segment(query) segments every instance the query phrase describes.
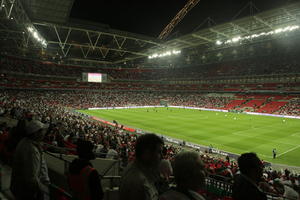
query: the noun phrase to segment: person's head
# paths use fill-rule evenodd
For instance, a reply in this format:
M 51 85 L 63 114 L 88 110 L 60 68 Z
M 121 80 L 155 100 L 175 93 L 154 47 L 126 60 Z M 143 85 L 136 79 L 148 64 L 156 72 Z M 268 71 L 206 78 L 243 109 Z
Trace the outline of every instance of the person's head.
M 173 169 L 175 180 L 177 184 L 177 188 L 178 187 L 183 189 L 198 190 L 203 187 L 205 183 L 206 171 L 205 169 L 199 153 L 195 152 L 188 151 L 184 151 L 176 155 L 174 163 L 174 169 Z
M 25 137 L 31 138 L 31 139 L 39 142 L 42 141 L 46 133 L 49 126 L 49 125 L 43 123 L 38 120 L 32 120 L 26 124 L 25 131 Z
M 90 141 L 82 140 L 78 140 L 77 144 L 77 148 L 76 148 L 78 156 L 80 159 L 91 160 L 95 159 L 95 155 L 93 151 L 94 150 L 94 146 Z
M 263 165 L 261 161 L 255 153 L 243 153 L 238 159 L 238 163 L 241 173 L 252 179 L 253 181 L 258 182 L 261 178 L 263 174 Z
M 143 164 L 149 166 L 158 166 L 162 158 L 162 150 L 164 143 L 162 139 L 158 136 L 154 134 L 144 134 L 146 135 L 142 135 L 137 139 L 135 147 L 136 160 Z

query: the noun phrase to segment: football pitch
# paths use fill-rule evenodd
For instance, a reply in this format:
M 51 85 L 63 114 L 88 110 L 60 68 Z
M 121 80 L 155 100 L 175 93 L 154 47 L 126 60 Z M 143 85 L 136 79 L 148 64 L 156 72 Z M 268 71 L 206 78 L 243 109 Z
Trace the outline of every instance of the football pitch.
M 207 146 L 212 145 L 216 148 L 226 151 L 238 154 L 246 152 L 256 152 L 261 159 L 275 163 L 290 165 L 295 166 L 300 166 L 300 119 L 291 119 L 276 117 L 230 113 L 209 111 L 205 111 L 177 108 L 138 108 L 134 109 L 91 110 L 79 110 L 79 112 L 94 116 L 109 121 L 115 120 L 120 124 L 150 132 L 156 133 L 185 141 Z M 272 159 L 272 149 L 277 148 L 277 159 Z

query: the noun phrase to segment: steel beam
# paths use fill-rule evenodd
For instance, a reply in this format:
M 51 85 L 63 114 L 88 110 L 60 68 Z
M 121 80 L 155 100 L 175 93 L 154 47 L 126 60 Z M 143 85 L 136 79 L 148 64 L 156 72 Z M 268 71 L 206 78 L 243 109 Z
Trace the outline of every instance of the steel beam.
M 300 19 L 296 16 L 290 13 L 286 8 L 282 8 L 282 9 L 287 15 L 295 20 L 299 23 L 300 23 Z
M 174 39 L 177 41 L 190 45 L 194 45 L 195 44 L 181 39 Z
M 259 22 L 267 26 L 271 29 L 274 29 L 271 25 L 263 20 L 257 16 L 253 16 L 254 19 Z
M 148 56 L 148 54 L 137 52 L 132 51 L 123 49 L 119 49 L 113 48 L 105 47 L 105 49 L 107 49 L 111 51 L 123 52 L 139 55 L 144 56 Z M 77 44 L 66 42 L 65 45 L 69 45 L 78 47 L 82 47 L 89 48 L 91 47 L 90 44 Z M 48 44 L 56 44 L 61 45 L 61 43 L 56 41 L 48 41 Z M 94 49 L 104 48 L 104 47 L 96 46 L 98 47 L 94 47 Z
M 216 30 L 212 28 L 209 28 L 209 29 L 211 32 L 219 34 L 224 36 L 225 37 L 230 38 L 230 36 L 222 32 Z
M 121 35 L 116 33 L 112 33 L 101 31 L 90 30 L 76 27 L 69 26 L 59 25 L 49 23 L 45 23 L 35 22 L 32 24 L 40 26 L 52 27 L 54 26 L 58 28 L 67 29 L 72 29 L 72 31 L 78 31 L 87 33 L 85 32 L 89 31 L 87 32 L 92 33 L 104 35 L 114 37 L 114 36 L 120 38 L 125 38 L 130 40 L 134 40 L 134 41 L 138 40 L 142 42 L 152 44 L 152 45 L 163 46 L 161 43 L 149 40 L 142 39 L 136 38 L 129 36 Z
M 245 33 L 250 34 L 250 31 L 232 22 L 231 21 L 230 25 L 233 26 L 233 27 L 238 29 L 244 32 Z
M 199 34 L 192 34 L 193 37 L 197 38 L 210 42 L 214 42 L 214 41 L 206 37 L 198 35 Z

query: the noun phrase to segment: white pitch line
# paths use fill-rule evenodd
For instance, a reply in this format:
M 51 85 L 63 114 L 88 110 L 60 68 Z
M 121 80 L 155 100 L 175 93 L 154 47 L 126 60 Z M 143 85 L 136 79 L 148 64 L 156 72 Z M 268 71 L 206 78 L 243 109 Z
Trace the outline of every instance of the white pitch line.
M 300 145 L 297 146 L 292 148 L 280 154 L 279 153 L 277 157 L 279 157 L 283 155 L 296 149 L 300 147 Z
M 246 129 L 248 130 L 239 131 L 231 133 L 231 134 L 244 137 L 250 138 L 254 138 L 258 136 L 258 135 L 251 136 L 247 135 L 240 134 L 240 133 L 248 131 L 250 129 Z M 281 144 L 288 145 L 292 145 L 290 143 L 280 142 L 277 141 L 276 143 Z M 269 142 L 271 140 L 260 138 L 259 137 L 260 140 L 267 141 Z M 254 127 L 253 129 L 255 129 Z M 251 128 L 250 130 L 252 130 Z M 296 137 L 298 137 L 297 135 Z
M 299 137 L 300 137 L 300 132 L 297 132 L 293 134 L 290 136 Z

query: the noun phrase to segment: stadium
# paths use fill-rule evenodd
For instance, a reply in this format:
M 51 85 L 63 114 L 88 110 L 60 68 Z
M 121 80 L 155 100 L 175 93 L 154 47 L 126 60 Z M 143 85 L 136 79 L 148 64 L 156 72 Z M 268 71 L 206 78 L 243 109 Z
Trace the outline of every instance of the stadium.
M 251 199 L 299 199 L 300 185 L 300 86 L 300 1 L 268 3 L 245 1 L 216 4 L 198 0 L 187 0 L 177 4 L 161 3 L 162 13 L 153 11 L 143 14 L 153 18 L 151 22 L 129 14 L 134 11 L 137 15 L 152 9 L 122 3 L 104 12 L 96 16 L 96 7 L 73 0 L 0 0 L 0 186 L 0 199 L 108 199 L 153 199 L 167 200 L 165 194 L 174 187 L 188 199 L 228 200 L 232 199 L 239 200 L 236 191 L 243 184 L 237 184 L 236 177 L 244 173 L 240 159 L 245 153 L 254 152 L 264 167 L 258 182 L 250 181 L 264 198 Z M 163 188 L 151 182 L 153 174 L 140 174 L 147 183 L 126 182 L 127 168 L 155 153 L 153 148 L 146 156 L 148 142 L 142 145 L 144 157 L 138 154 L 139 138 L 154 136 L 163 144 L 160 157 L 170 171 L 167 177 L 161 170 L 158 175 L 163 181 Z M 177 161 L 186 152 L 196 153 L 201 160 L 206 175 L 203 179 L 204 184 L 192 192 L 190 188 L 180 188 Z M 81 145 L 90 148 L 87 144 L 91 144 L 95 159 L 85 160 L 91 171 L 88 177 L 96 173 L 94 180 L 80 177 L 82 171 L 74 176 L 74 160 L 78 162 L 83 160 Z M 148 196 L 129 197 L 131 183 L 133 188 L 143 185 Z M 26 189 L 17 188 L 23 172 L 30 177 L 22 183 Z M 145 26 L 141 26 L 125 20 L 134 18 Z M 38 189 L 45 181 L 46 191 Z M 30 185 L 34 185 L 36 192 L 31 191 Z M 119 17 L 127 13 L 131 18 Z M 216 12 L 214 20 L 210 12 Z M 151 157 L 149 163 L 155 161 L 155 157 Z M 252 190 L 243 188 L 250 194 Z M 190 171 L 185 168 L 187 177 Z M 100 15 L 103 20 L 96 21 Z M 38 133 L 44 136 L 32 136 Z M 119 13 L 118 20 L 113 20 Z M 34 150 L 28 150 L 30 145 Z

